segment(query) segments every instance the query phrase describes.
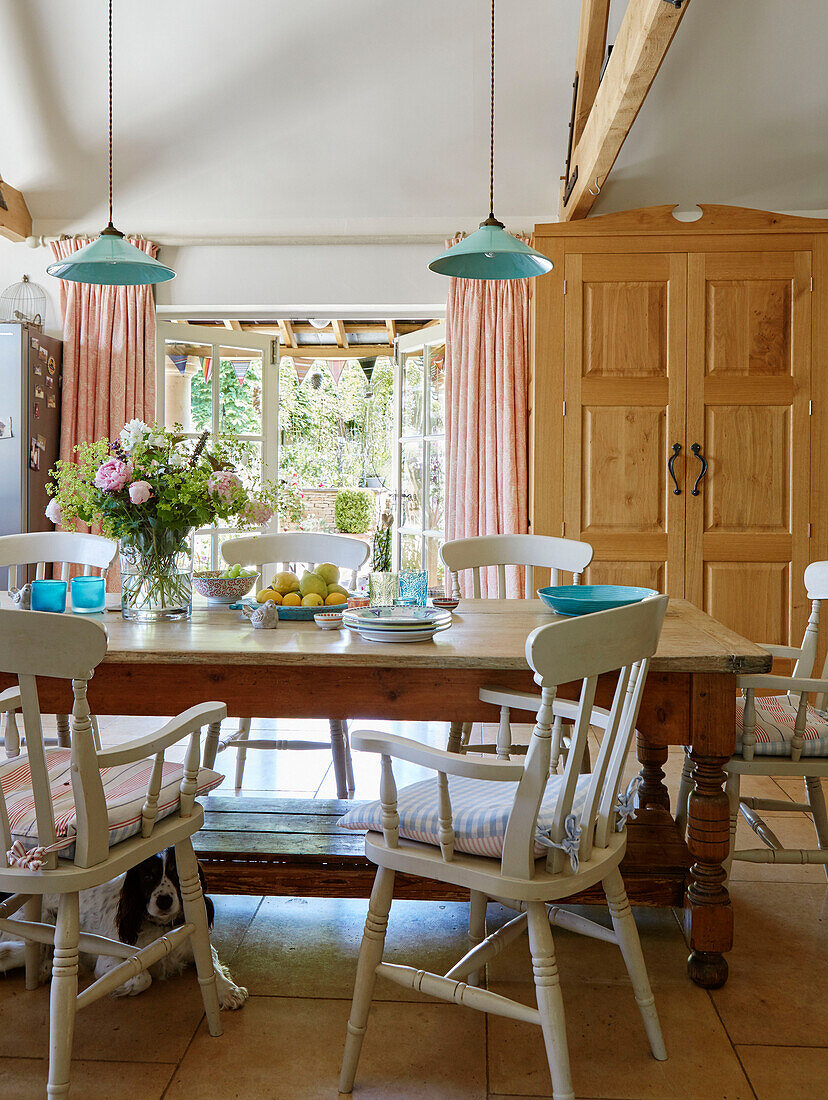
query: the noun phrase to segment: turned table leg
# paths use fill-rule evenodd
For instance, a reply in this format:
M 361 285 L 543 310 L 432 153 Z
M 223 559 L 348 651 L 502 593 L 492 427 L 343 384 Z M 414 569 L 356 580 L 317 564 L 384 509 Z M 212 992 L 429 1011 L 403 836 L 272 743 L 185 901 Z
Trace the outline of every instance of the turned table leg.
M 652 744 L 640 731 L 637 735 L 637 757 L 641 765 L 640 775 L 643 781 L 637 792 L 636 808 L 642 810 L 648 807 L 660 807 L 669 812 L 670 808 L 669 792 L 664 782 L 665 778 L 663 767 L 668 758 L 668 749 L 667 745 Z
M 60 747 L 70 747 L 71 743 L 70 732 L 70 719 L 68 714 L 55 714 L 56 724 L 57 742 Z
M 727 981 L 728 967 L 724 953 L 731 949 L 733 938 L 733 914 L 729 896 L 725 887 L 726 873 L 723 865 L 729 853 L 729 803 L 723 787 L 725 776 L 723 768 L 735 749 L 735 676 L 699 672 L 691 677 L 691 752 L 693 788 L 689 797 L 687 843 L 693 861 L 685 901 L 685 928 L 689 932 L 691 952 L 687 964 L 689 977 L 698 985 L 711 989 L 720 987 Z

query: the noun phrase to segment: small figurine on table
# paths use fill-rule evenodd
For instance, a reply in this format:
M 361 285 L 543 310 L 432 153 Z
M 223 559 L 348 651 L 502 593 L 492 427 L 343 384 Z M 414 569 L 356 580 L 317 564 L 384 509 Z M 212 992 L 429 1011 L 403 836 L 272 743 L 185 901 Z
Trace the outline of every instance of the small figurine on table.
M 278 608 L 275 602 L 271 600 L 256 608 L 245 606 L 242 609 L 242 614 L 249 618 L 252 626 L 256 629 L 272 629 L 277 627 L 279 622 Z
M 23 610 L 31 610 L 31 597 L 32 587 L 31 583 L 25 583 L 21 589 L 12 588 L 8 591 L 17 608 Z

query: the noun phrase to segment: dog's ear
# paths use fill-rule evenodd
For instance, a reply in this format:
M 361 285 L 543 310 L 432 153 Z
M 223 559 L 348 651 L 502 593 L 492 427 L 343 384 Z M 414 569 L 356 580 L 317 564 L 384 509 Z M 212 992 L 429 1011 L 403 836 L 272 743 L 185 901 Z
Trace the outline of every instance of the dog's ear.
M 116 917 L 116 928 L 118 937 L 122 943 L 133 945 L 136 943 L 141 926 L 146 916 L 147 899 L 145 898 L 141 883 L 141 875 L 138 867 L 133 867 L 127 873 L 123 882 Z

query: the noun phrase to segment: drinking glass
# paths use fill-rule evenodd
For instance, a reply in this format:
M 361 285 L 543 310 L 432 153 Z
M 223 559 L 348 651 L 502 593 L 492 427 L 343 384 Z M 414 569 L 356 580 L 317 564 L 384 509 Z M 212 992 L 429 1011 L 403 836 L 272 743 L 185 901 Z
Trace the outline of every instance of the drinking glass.
M 369 577 L 369 597 L 371 606 L 391 606 L 399 593 L 399 583 L 398 574 L 394 572 L 370 572 Z
M 35 611 L 43 611 L 61 613 L 65 612 L 66 606 L 67 585 L 65 581 L 50 579 L 37 579 L 32 582 L 31 603 L 31 609 Z
M 424 570 L 404 571 L 399 574 L 399 586 L 400 596 L 412 598 L 418 606 L 426 606 L 428 591 L 428 572 Z
M 72 611 L 79 614 L 93 614 L 105 611 L 105 578 L 92 576 L 73 577 L 70 584 Z

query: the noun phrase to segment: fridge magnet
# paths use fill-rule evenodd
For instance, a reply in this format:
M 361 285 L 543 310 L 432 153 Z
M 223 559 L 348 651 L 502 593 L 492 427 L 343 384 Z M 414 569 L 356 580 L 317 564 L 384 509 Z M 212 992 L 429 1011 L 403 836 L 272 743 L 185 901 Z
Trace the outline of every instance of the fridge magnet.
M 37 445 L 38 449 L 45 451 L 46 445 L 46 440 L 44 436 L 39 435 L 36 437 Z
M 37 338 L 31 336 L 30 341 L 30 347 L 36 350 L 39 346 Z
M 36 376 L 42 376 L 43 372 L 39 361 L 34 364 L 33 369 L 33 374 Z
M 50 388 L 54 386 L 54 377 L 46 375 L 45 382 L 46 386 Z
M 33 406 L 33 411 L 35 420 L 40 418 L 40 406 L 35 402 Z
M 40 346 L 38 349 L 38 355 L 40 360 L 46 362 L 48 357 L 47 348 Z
M 0 439 L 13 437 L 12 420 L 11 416 L 6 417 L 4 416 L 0 416 Z
M 36 438 L 32 437 L 30 440 L 29 461 L 29 468 L 33 470 L 40 470 L 40 452 L 38 447 Z
M 56 361 L 53 356 L 48 358 L 48 364 L 47 368 L 49 375 L 54 375 L 56 370 Z
M 34 390 L 34 395 L 36 399 L 43 399 L 45 396 L 45 392 L 43 386 L 39 385 L 35 385 Z
M 49 393 L 47 396 L 47 407 L 51 409 L 56 407 L 56 399 L 54 393 Z

